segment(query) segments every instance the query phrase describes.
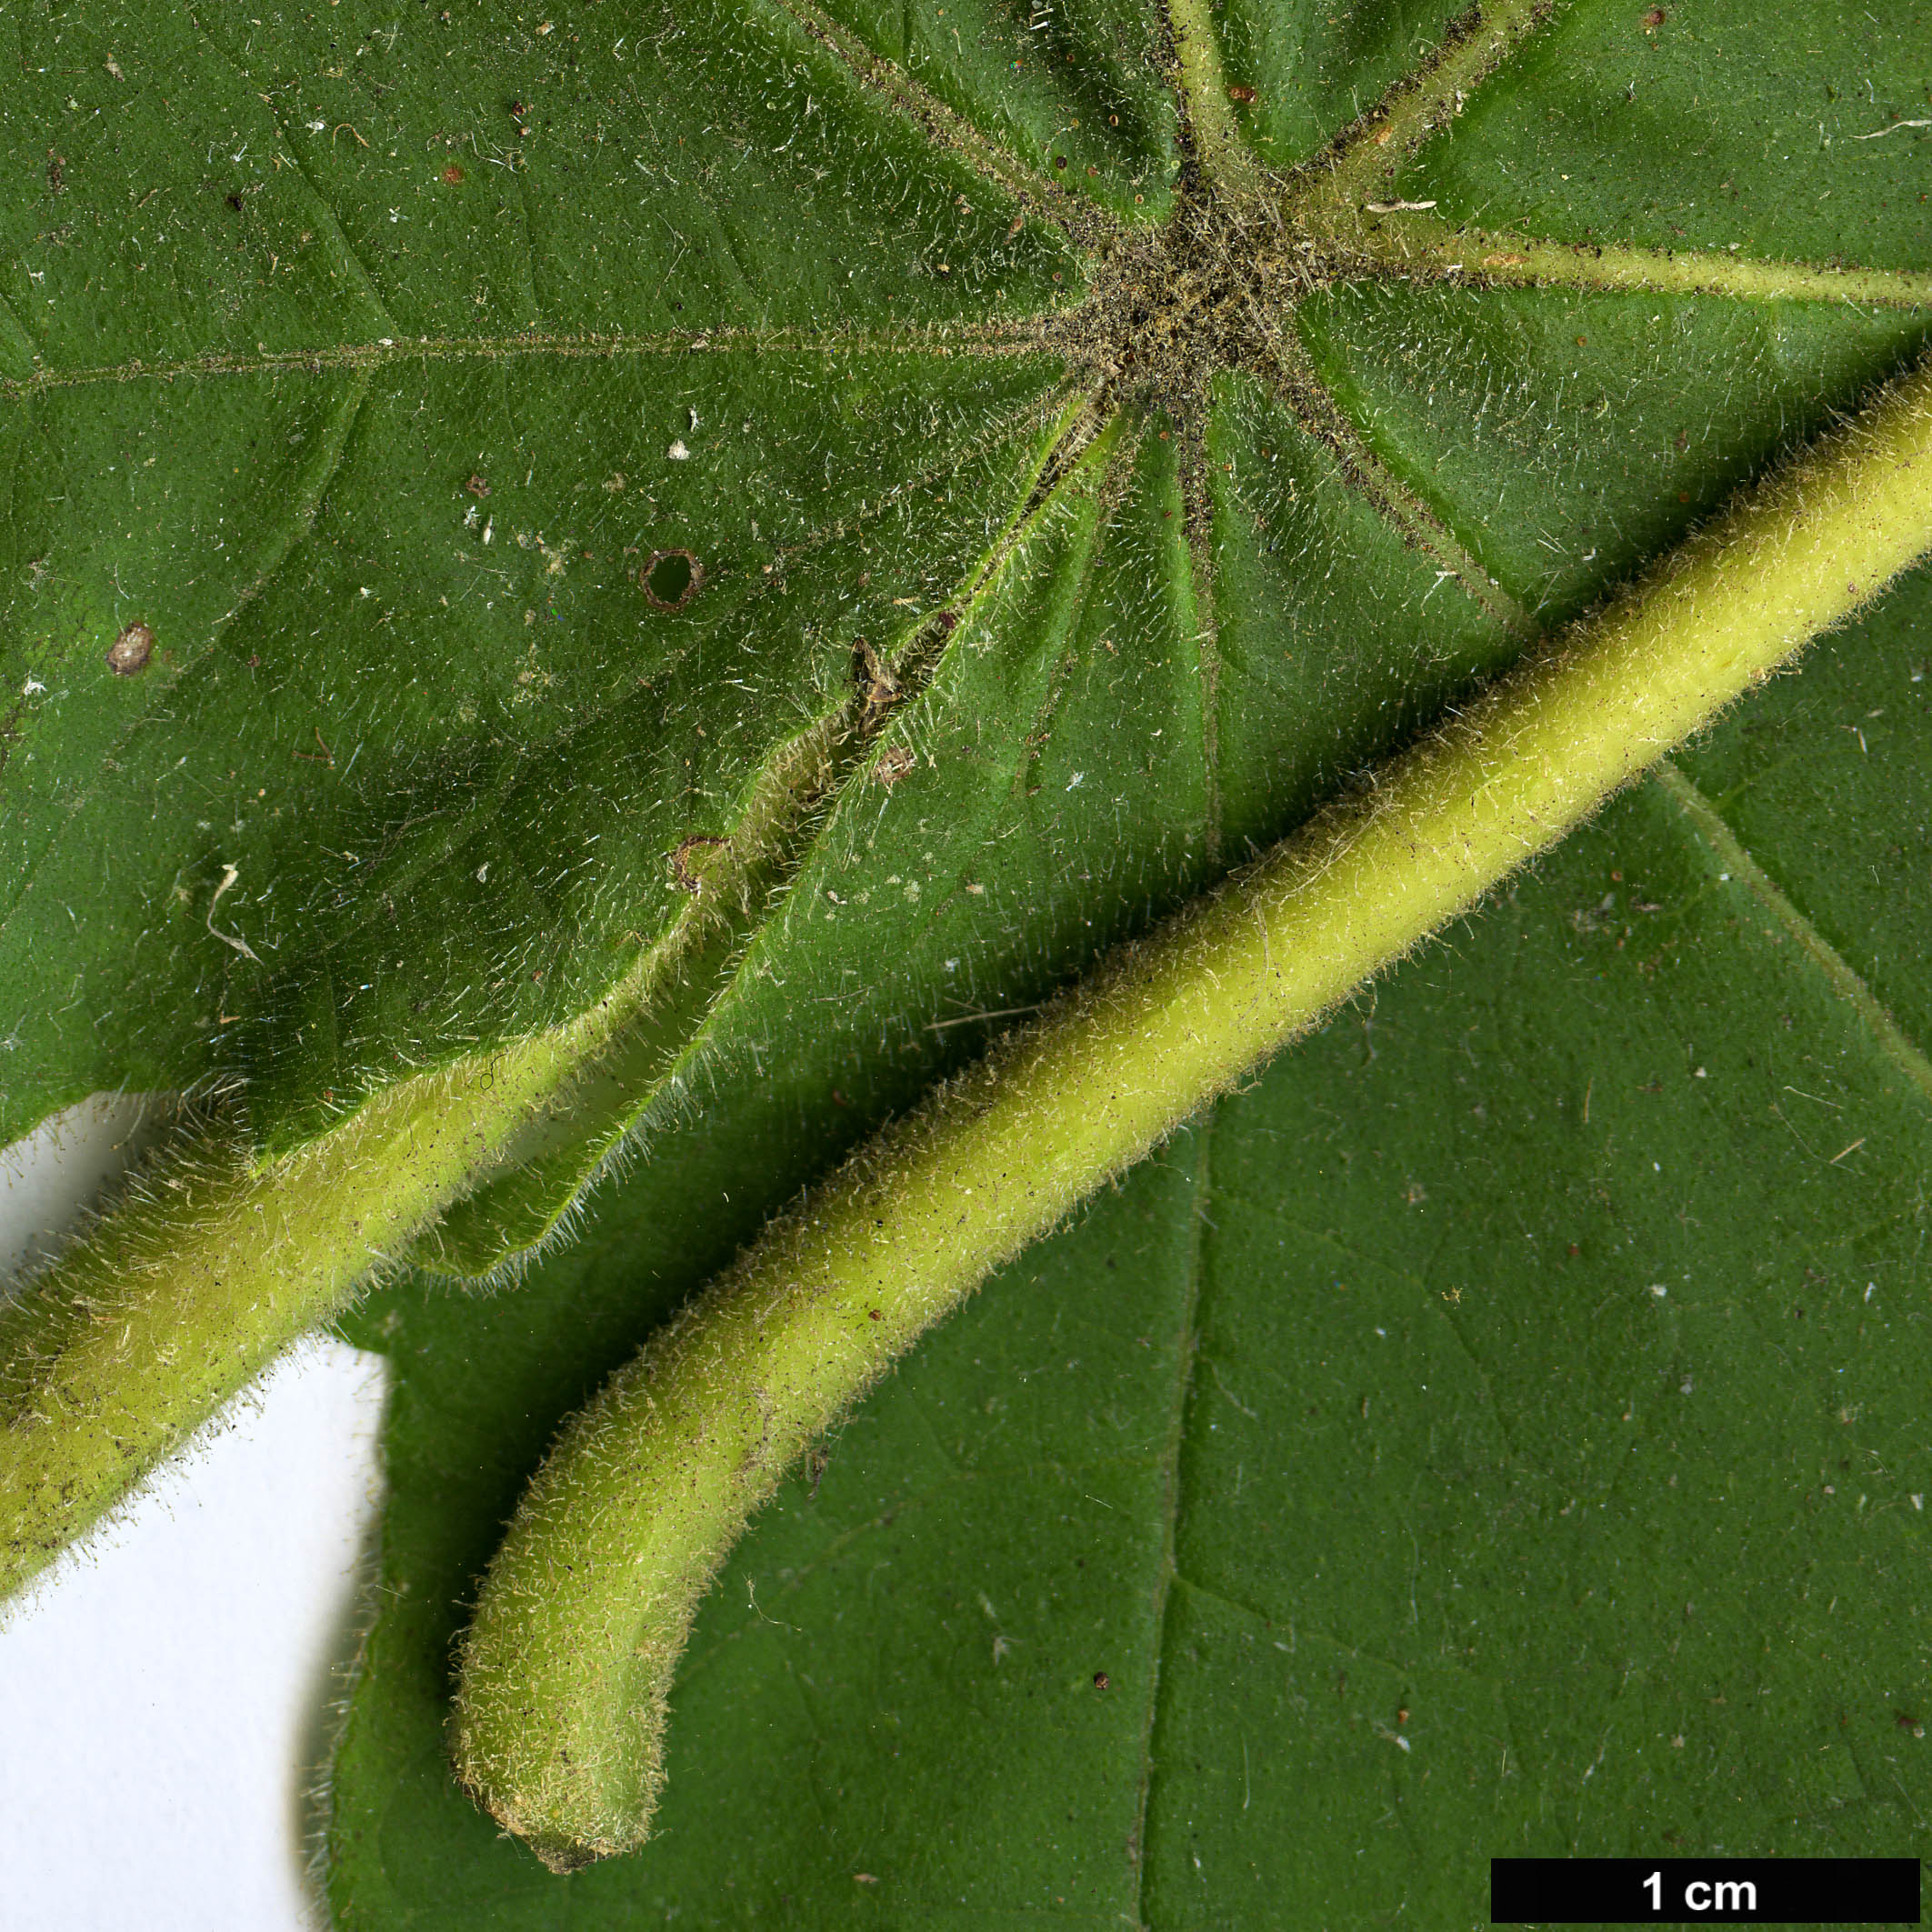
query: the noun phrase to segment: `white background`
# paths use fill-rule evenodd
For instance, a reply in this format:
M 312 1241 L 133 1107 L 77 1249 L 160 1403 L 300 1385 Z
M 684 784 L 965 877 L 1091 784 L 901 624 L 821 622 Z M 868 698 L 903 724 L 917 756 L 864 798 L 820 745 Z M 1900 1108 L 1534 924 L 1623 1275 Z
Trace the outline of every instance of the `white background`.
M 309 1932 L 327 1922 L 306 1879 L 334 1715 L 355 1649 L 376 1515 L 383 1362 L 336 1342 L 305 1342 L 140 1492 L 135 1502 L 0 1617 L 0 1920 L 40 1932 Z M 153 1134 L 154 1110 L 126 1098 L 88 1102 L 0 1155 L 0 1281 L 50 1247 Z

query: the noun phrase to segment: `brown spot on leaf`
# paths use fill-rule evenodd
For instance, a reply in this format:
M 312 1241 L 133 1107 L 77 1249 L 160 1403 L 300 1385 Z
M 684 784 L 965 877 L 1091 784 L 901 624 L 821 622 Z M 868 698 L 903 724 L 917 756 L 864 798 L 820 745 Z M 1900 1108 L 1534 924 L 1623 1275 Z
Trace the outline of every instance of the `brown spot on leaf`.
M 1229 101 L 1240 105 L 1252 105 L 1257 97 L 1256 89 L 1251 86 L 1242 85 L 1229 85 L 1226 90 Z
M 465 180 L 465 172 L 459 164 L 451 161 L 443 171 L 442 179 L 446 183 L 452 185 L 459 185 Z
M 694 896 L 703 891 L 707 876 L 717 870 L 718 859 L 706 855 L 728 851 L 728 840 L 715 836 L 693 836 L 685 839 L 669 856 L 675 884 Z
M 700 558 L 687 549 L 654 551 L 637 576 L 647 603 L 656 610 L 669 612 L 680 611 L 702 589 L 706 576 Z
M 911 772 L 916 764 L 916 756 L 908 746 L 897 746 L 890 748 L 880 758 L 873 772 L 877 782 L 890 789 Z
M 1095 1671 L 1093 1678 L 1094 1687 L 1098 1690 L 1105 1691 L 1110 1687 L 1110 1677 L 1105 1670 Z
M 118 676 L 132 676 L 145 670 L 152 660 L 155 646 L 154 633 L 145 622 L 135 621 L 122 630 L 106 654 L 106 661 L 111 670 Z
M 861 736 L 869 736 L 876 732 L 899 696 L 901 687 L 889 670 L 884 666 L 874 649 L 864 637 L 854 637 L 854 676 L 863 699 L 859 726 Z
M 479 499 L 486 498 L 491 494 L 491 486 L 486 478 L 479 474 L 472 474 L 465 486 L 469 493 Z
M 1664 24 L 1667 17 L 1666 10 L 1659 6 L 1653 6 L 1643 15 L 1643 25 L 1647 30 L 1654 31 Z

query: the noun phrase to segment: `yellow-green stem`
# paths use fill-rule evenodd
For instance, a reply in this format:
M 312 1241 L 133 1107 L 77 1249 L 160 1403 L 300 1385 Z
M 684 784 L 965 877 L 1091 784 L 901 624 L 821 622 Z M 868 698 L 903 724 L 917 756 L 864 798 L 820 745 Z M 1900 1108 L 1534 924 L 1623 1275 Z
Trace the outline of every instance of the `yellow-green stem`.
M 1920 370 L 1843 432 L 1753 493 L 1638 587 L 1387 771 L 1366 804 L 1318 821 L 1148 942 L 1120 956 L 1032 1029 L 894 1127 L 789 1215 L 634 1360 L 568 1428 L 534 1482 L 486 1581 L 465 1647 L 453 1743 L 458 1775 L 493 1814 L 559 1870 L 641 1843 L 661 1784 L 667 1694 L 697 1601 L 740 1531 L 805 1446 L 976 1285 L 1199 1107 L 1597 808 L 1607 796 L 1932 548 L 1932 370 Z
M 203 1146 L 139 1183 L 128 1206 L 74 1247 L 0 1313 L 0 1598 L 29 1581 L 299 1336 L 346 1306 L 360 1279 L 404 1247 L 568 1086 L 592 1035 L 607 1032 L 608 1002 L 586 1020 L 387 1090 L 325 1138 L 264 1167 L 239 1147 Z
M 819 788 L 837 729 L 836 719 L 794 739 L 761 775 L 737 826 L 738 837 L 668 930 L 593 1007 L 560 1026 L 396 1084 L 323 1137 L 272 1162 L 254 1158 L 240 1141 L 196 1140 L 137 1182 L 120 1208 L 0 1310 L 0 1601 L 34 1577 L 299 1336 L 344 1309 L 370 1272 L 400 1255 L 480 1180 L 566 1123 L 612 1111 L 611 1080 L 626 1073 L 640 1082 L 654 1017 L 679 982 L 731 938 L 735 917 L 801 796 Z
M 444 1263 L 493 1266 L 507 1243 L 541 1239 L 686 1047 L 753 920 L 801 849 L 814 807 L 869 744 L 860 694 L 776 750 L 747 789 L 728 839 L 695 860 L 676 856 L 693 897 L 597 1004 L 560 1026 L 397 1084 L 318 1140 L 273 1162 L 251 1158 L 244 1146 L 203 1142 L 139 1184 L 119 1210 L 0 1312 L 0 1600 L 31 1579 L 299 1336 L 344 1308 L 373 1269 L 401 1256 L 458 1201 L 479 1210 L 435 1249 Z M 968 616 L 1052 497 L 1041 491 L 998 536 L 953 609 Z M 1075 461 L 1091 435 L 1092 396 L 1066 395 L 1034 469 L 1036 487 L 1057 460 Z

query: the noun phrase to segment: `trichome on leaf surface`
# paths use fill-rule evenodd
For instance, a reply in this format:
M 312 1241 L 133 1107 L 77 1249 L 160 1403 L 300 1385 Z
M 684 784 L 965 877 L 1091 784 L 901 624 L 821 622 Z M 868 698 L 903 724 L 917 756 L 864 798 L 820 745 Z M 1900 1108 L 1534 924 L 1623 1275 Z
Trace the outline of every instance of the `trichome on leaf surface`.
M 194 1096 L 180 1145 L 5 1317 L 8 1575 L 29 1576 L 303 1328 L 333 1316 L 395 1362 L 381 1597 L 334 1768 L 330 1889 L 345 1925 L 620 1923 L 647 1907 L 719 1924 L 1007 1915 L 1303 1925 L 1465 1914 L 1481 1857 L 1508 1849 L 1907 1850 L 1923 1837 L 1927 1781 L 1898 1714 L 1923 1701 L 1926 1040 L 1926 572 L 1880 586 L 1927 537 L 1902 443 L 1829 540 L 1876 544 L 1827 596 L 1801 536 L 1758 567 L 1767 626 L 1839 628 L 1462 928 L 1210 1109 L 908 1357 L 732 1549 L 677 1667 L 658 1844 L 567 1878 L 546 1877 L 455 1788 L 444 1744 L 451 1637 L 556 1425 L 802 1186 L 1095 961 L 1299 826 L 1371 825 L 1405 745 L 1482 746 L 1506 792 L 1610 742 L 1612 704 L 1550 746 L 1476 737 L 1479 690 L 1652 566 L 1658 603 L 1724 550 L 1707 519 L 1914 363 L 1932 330 L 1919 13 L 1767 18 L 1760 7 L 1203 5 L 567 7 L 536 22 L 487 3 L 393 20 L 354 1 L 265 17 L 77 6 L 29 25 L 5 99 L 7 258 L 0 383 L 8 453 L 2 1132 L 105 1086 Z M 1911 388 L 1817 460 L 1827 496 L 1910 415 Z M 1427 836 L 1383 854 L 1365 892 L 1420 906 Z M 1361 966 L 1381 966 L 1497 876 L 1472 870 Z M 1724 647 L 1693 598 L 1677 615 L 1690 656 Z

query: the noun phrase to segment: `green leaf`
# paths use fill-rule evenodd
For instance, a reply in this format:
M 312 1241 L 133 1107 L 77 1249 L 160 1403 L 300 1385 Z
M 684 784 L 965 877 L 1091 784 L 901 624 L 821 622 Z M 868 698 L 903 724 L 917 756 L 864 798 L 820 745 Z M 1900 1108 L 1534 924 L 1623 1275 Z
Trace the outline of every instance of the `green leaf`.
M 1925 1837 L 1916 1336 L 1927 1083 L 1922 574 L 1506 896 L 1002 1277 L 864 1407 L 736 1554 L 685 1667 L 660 1840 L 632 1859 L 554 1879 L 453 1790 L 441 1741 L 450 1642 L 475 1580 L 556 1424 L 798 1186 L 1098 954 L 1286 830 L 1921 350 L 1928 337 L 1920 11 L 1807 16 L 1745 5 L 1500 7 L 1467 33 L 1412 6 L 857 6 L 385 10 L 349 1 L 312 15 L 43 14 L 4 93 L 0 770 L 0 1134 L 116 1084 L 235 1093 L 260 1152 L 300 1145 L 404 1075 L 577 1016 L 676 933 L 713 839 L 758 886 L 694 959 L 640 1054 L 431 1237 L 439 1266 L 474 1272 L 537 1236 L 626 1128 L 642 1164 L 590 1198 L 579 1240 L 491 1298 L 410 1276 L 351 1318 L 397 1365 L 381 1603 L 335 1772 L 332 1892 L 345 1926 L 950 1921 L 1326 1924 L 1473 1917 L 1492 1851 L 1913 1849 Z M 797 746 L 838 736 L 831 775 L 792 786 Z M 137 623 L 154 655 L 121 676 L 107 653 Z
M 1757 258 L 1924 271 L 1932 245 L 1932 204 L 1924 203 L 1926 79 L 1915 12 L 1896 13 L 1887 24 L 1857 9 L 1795 20 L 1767 9 L 1728 5 L 1656 9 L 1598 3 L 1567 9 L 1514 65 L 1508 84 L 1474 99 L 1457 140 L 1435 144 L 1401 179 L 1404 195 L 1436 197 L 1447 218 L 1575 243 L 1614 243 L 1667 250 L 1712 249 Z
M 399 1072 L 579 1011 L 686 903 L 669 861 L 684 839 L 728 836 L 764 762 L 848 692 L 855 636 L 883 655 L 962 587 L 1031 481 L 1062 365 L 1046 356 L 955 355 L 925 330 L 1036 305 L 1070 259 L 1044 223 L 1009 237 L 1010 200 L 889 115 L 785 15 L 686 19 L 692 58 L 578 28 L 503 45 L 425 15 L 395 31 L 337 11 L 225 45 L 187 21 L 116 38 L 82 19 L 10 99 L 13 344 L 4 421 L 16 498 L 6 526 L 9 875 L 0 970 L 15 1004 L 0 1131 L 11 1136 L 95 1086 L 247 1084 L 251 1128 L 265 1147 L 306 1136 Z M 679 610 L 646 595 L 654 557 L 693 556 L 702 581 Z M 153 635 L 146 666 L 117 676 L 106 652 L 129 624 Z M 676 75 L 676 132 L 639 111 Z M 905 179 L 889 201 L 865 185 L 881 169 Z

